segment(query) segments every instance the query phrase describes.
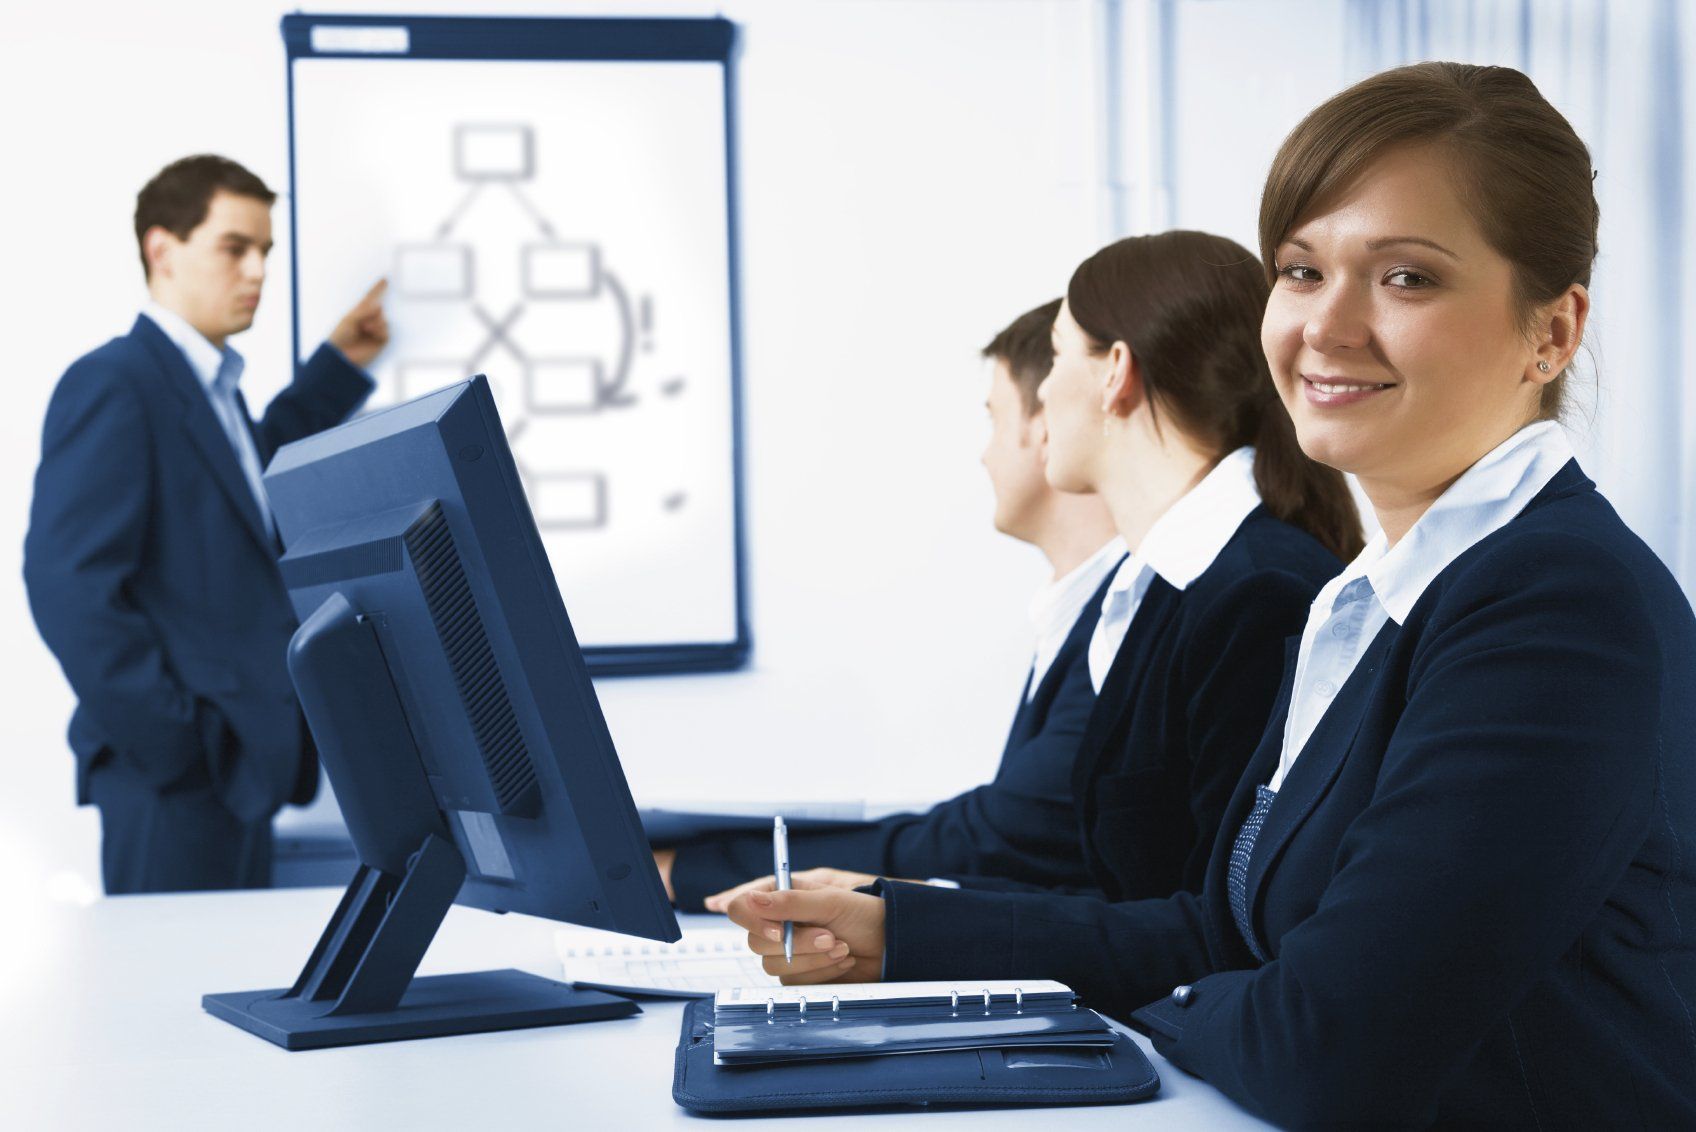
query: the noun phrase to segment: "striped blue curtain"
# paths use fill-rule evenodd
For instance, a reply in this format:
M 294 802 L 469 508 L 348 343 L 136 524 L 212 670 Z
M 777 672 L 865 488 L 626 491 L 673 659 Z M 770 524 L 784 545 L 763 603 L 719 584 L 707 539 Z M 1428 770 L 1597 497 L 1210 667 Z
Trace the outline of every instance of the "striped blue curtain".
M 1347 0 L 1344 11 L 1348 80 L 1406 63 L 1432 58 L 1512 66 L 1526 72 L 1590 146 L 1602 219 L 1585 364 L 1575 376 L 1578 408 L 1567 421 L 1581 461 L 1628 522 L 1671 566 L 1689 594 L 1696 595 L 1696 280 L 1696 43 L 1696 8 L 1671 0 Z

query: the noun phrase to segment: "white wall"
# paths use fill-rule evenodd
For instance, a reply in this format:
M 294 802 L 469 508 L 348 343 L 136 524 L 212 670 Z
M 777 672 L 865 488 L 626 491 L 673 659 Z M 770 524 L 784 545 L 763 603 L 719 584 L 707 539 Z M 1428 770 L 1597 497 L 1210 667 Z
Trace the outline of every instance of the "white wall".
M 602 702 L 637 797 L 917 798 L 942 796 L 991 772 L 1026 663 L 1025 599 L 1044 575 L 1039 557 L 989 529 L 990 493 L 976 459 L 985 431 L 977 348 L 1013 315 L 1060 292 L 1071 266 L 1096 245 L 1089 185 L 1089 5 L 1041 0 L 796 3 L 617 5 L 618 14 L 723 14 L 744 25 L 739 80 L 748 521 L 755 658 L 750 671 L 723 676 L 602 682 Z M 75 809 L 63 728 L 73 701 L 29 616 L 20 579 L 20 551 L 46 398 L 68 362 L 129 325 L 144 294 L 129 223 L 136 189 L 167 160 L 195 151 L 218 151 L 250 165 L 275 187 L 287 187 L 281 3 L 105 0 L 18 9 L 0 31 L 0 216 L 7 218 L 0 300 L 14 403 L 0 421 L 0 633 L 5 639 L 5 786 L 0 798 L 0 891 L 97 887 L 97 820 Z M 235 343 L 249 359 L 249 399 L 257 404 L 285 379 L 289 354 L 285 208 L 280 208 L 272 279 L 255 328 Z M 463 13 L 474 5 L 364 0 L 313 5 L 315 10 Z M 589 5 L 508 3 L 504 14 L 590 14 Z

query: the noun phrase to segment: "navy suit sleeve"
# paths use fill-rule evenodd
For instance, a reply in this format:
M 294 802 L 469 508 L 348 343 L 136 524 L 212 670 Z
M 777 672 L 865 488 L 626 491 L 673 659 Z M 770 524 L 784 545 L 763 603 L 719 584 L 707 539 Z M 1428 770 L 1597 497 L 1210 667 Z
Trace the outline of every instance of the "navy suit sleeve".
M 142 555 L 154 506 L 149 431 L 139 398 L 123 370 L 97 358 L 84 358 L 71 367 L 58 386 L 48 408 L 25 549 L 24 575 L 32 611 L 41 635 L 59 661 L 83 709 L 96 721 L 108 740 L 156 786 L 173 781 L 199 759 L 224 723 L 211 704 L 190 694 L 170 669 L 156 627 L 130 597 L 128 585 Z
M 347 360 L 338 349 L 326 342 L 320 346 L 306 363 L 297 368 L 294 381 L 272 400 L 255 427 L 263 461 L 267 462 L 281 446 L 341 423 L 362 404 L 373 388 L 371 378 Z
M 981 891 L 1013 893 L 1053 893 L 1096 896 L 1100 898 L 1104 895 L 1099 887 L 1090 883 L 1065 883 L 1037 884 L 1005 877 L 962 874 L 950 874 L 946 879 L 952 880 L 962 888 Z M 1074 859 L 1078 853 L 1074 850 Z
M 1011 877 L 1017 882 L 1048 882 L 1057 887 L 1087 886 L 1089 880 L 1079 857 L 1074 809 L 1069 796 L 1047 796 L 999 774 L 996 780 L 944 801 L 924 813 L 895 815 L 878 822 L 846 830 L 799 830 L 789 834 L 792 868 L 830 867 L 898 878 L 925 879 L 936 876 Z M 772 872 L 770 836 L 757 834 L 697 841 L 678 848 L 671 879 L 680 907 L 694 911 L 708 895 Z M 1039 732 L 1021 747 L 1016 757 L 1023 766 L 1057 768 L 1050 778 L 1061 783 L 1077 752 L 1094 703 L 1084 664 L 1078 664 L 1083 694 L 1057 694 Z
M 1258 970 L 1221 973 L 1199 981 L 1187 1009 L 1160 1011 L 1173 1028 L 1155 1043 L 1175 1063 L 1206 1078 L 1245 1106 L 1281 1124 L 1424 1125 L 1435 1119 L 1434 1099 L 1474 1053 L 1482 1034 L 1507 1023 L 1510 1008 L 1573 944 L 1628 866 L 1648 827 L 1658 746 L 1660 655 L 1649 611 L 1626 568 L 1604 548 L 1572 535 L 1541 535 L 1517 540 L 1485 555 L 1443 593 L 1408 672 L 1405 707 L 1383 759 L 1377 790 L 1339 846 L 1336 868 L 1314 913 L 1279 939 L 1276 959 Z
M 1120 1018 L 1128 1018 L 1131 1009 L 1209 971 L 1208 927 L 1201 898 L 1185 891 L 1168 898 L 1112 903 L 1090 896 L 953 890 L 883 881 L 878 886 L 885 900 L 885 978 L 890 981 L 921 980 L 1051 978 L 1072 986 L 1088 1005 Z

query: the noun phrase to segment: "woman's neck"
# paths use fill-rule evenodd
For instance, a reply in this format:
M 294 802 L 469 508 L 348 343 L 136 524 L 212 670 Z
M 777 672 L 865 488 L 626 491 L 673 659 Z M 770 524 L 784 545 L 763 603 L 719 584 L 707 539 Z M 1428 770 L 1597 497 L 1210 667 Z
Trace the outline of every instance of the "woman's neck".
M 1107 505 L 1116 529 L 1133 554 L 1138 551 L 1149 530 L 1169 508 L 1198 484 L 1217 462 L 1217 457 L 1195 450 L 1168 421 L 1157 440 L 1150 430 L 1135 444 L 1127 433 L 1137 425 L 1127 422 L 1106 443 L 1098 491 Z
M 1072 494 L 1050 491 L 1050 505 L 1029 541 L 1039 548 L 1050 563 L 1053 581 L 1070 573 L 1104 547 L 1116 534 L 1111 515 L 1102 501 L 1096 494 Z
M 1521 430 L 1538 422 L 1534 419 L 1511 422 L 1472 444 L 1470 450 L 1441 464 L 1412 474 L 1377 476 L 1362 473 L 1357 477 L 1391 548 L 1406 535 L 1432 505 L 1464 474 Z
M 1459 477 L 1460 472 L 1444 480 L 1420 485 L 1395 484 L 1361 479 L 1362 489 L 1371 503 L 1376 518 L 1385 535 L 1388 547 L 1394 547 L 1399 540 L 1406 535 L 1430 507 Z

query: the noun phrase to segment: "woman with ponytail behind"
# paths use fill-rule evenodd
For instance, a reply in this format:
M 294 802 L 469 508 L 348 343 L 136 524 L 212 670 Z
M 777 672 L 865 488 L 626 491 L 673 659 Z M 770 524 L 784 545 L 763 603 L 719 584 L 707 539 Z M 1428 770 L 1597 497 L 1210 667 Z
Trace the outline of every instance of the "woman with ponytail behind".
M 1259 348 L 1259 324 L 1269 288 L 1257 258 L 1229 239 L 1190 230 L 1123 239 L 1095 253 L 1075 270 L 1054 327 L 1055 364 L 1038 392 L 1049 424 L 1047 476 L 1053 487 L 1100 494 L 1131 553 L 1110 583 L 1088 654 L 1098 701 L 1074 767 L 1073 787 L 1086 861 L 1102 893 L 1114 901 L 1199 890 L 1220 818 L 1272 707 L 1283 666 L 1285 639 L 1298 632 L 1315 593 L 1361 546 L 1358 515 L 1341 475 L 1302 455 Z
M 1038 391 L 1047 423 L 1046 478 L 1060 491 L 1099 494 L 1130 552 L 1109 584 L 1088 650 L 1089 675 L 1098 697 L 1073 765 L 1072 790 L 1082 852 L 1097 895 L 1119 900 L 1199 890 L 1223 812 L 1272 707 L 1285 658 L 1285 640 L 1299 631 L 1315 594 L 1361 546 L 1358 515 L 1341 475 L 1302 455 L 1259 349 L 1259 326 L 1269 287 L 1257 258 L 1231 240 L 1198 232 L 1178 231 L 1122 240 L 1097 252 L 1076 269 L 1053 330 L 1054 365 Z M 877 878 L 824 868 L 795 875 L 796 886 L 854 887 Z M 1011 893 L 1034 889 L 999 877 L 959 878 L 965 888 Z
M 1251 252 L 1227 238 L 1192 230 L 1123 239 L 1090 256 L 1074 271 L 1059 319 L 1085 331 L 1088 354 L 1105 362 L 1115 341 L 1123 345 L 1121 365 L 1136 366 L 1150 402 L 1148 420 L 1158 434 L 1162 416 L 1216 454 L 1252 446 L 1255 487 L 1269 514 L 1303 530 L 1343 562 L 1353 558 L 1363 546 L 1358 511 L 1341 474 L 1303 454 L 1287 412 L 1282 411 L 1260 343 L 1260 321 L 1270 291 L 1261 263 Z M 1050 460 L 1074 455 L 1050 450 Z

